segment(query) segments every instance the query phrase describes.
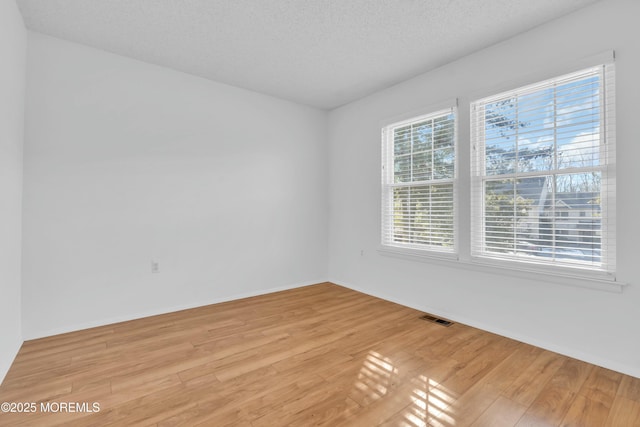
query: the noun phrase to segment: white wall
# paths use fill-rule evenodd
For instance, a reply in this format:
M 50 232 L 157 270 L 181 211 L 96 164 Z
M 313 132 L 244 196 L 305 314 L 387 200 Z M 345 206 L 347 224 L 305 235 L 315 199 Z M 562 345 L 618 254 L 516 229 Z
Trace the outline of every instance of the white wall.
M 220 84 L 35 33 L 29 35 L 25 149 L 23 303 L 24 337 L 30 338 L 250 295 L 327 280 L 327 183 L 326 112 Z M 159 274 L 151 274 L 151 259 L 159 261 Z
M 640 35 L 637 19 L 640 14 L 640 2 L 629 0 L 606 0 L 406 82 L 331 112 L 329 118 L 330 236 L 329 249 L 330 255 L 329 276 L 332 281 L 372 294 L 557 351 L 640 377 L 640 265 L 637 246 L 640 241 L 638 182 L 637 170 L 640 153 L 637 98 L 640 94 L 640 52 L 637 45 Z M 469 199 L 469 102 L 476 96 L 489 95 L 492 90 L 505 90 L 549 77 L 567 65 L 608 49 L 615 49 L 617 57 L 618 239 L 618 279 L 631 284 L 619 294 L 455 267 L 386 257 L 377 253 L 380 236 L 380 125 L 382 121 L 451 98 L 460 97 L 460 164 L 461 200 Z M 469 235 L 469 203 L 460 213 L 461 233 Z
M 24 117 L 25 62 L 27 39 L 23 21 L 14 0 L 0 0 L 0 193 L 0 384 L 3 379 L 22 343 L 21 322 L 21 293 L 20 289 L 22 184 L 22 161 Z

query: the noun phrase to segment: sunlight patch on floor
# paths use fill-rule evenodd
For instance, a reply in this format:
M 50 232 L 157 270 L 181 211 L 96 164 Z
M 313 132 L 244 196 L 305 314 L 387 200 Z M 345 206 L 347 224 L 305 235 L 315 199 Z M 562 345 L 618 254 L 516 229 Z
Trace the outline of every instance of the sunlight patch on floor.
M 446 427 L 452 427 L 456 425 L 455 419 L 450 411 L 451 404 L 455 401 L 455 396 L 438 382 L 423 375 L 421 375 L 411 380 L 415 387 L 410 397 L 412 402 L 404 411 L 404 420 L 406 426 L 423 426 Z
M 391 384 L 393 384 L 393 377 L 398 375 L 398 370 L 394 366 L 391 360 L 374 351 L 370 351 L 366 357 L 358 374 L 354 387 L 366 400 L 371 401 L 377 400 L 386 395 Z

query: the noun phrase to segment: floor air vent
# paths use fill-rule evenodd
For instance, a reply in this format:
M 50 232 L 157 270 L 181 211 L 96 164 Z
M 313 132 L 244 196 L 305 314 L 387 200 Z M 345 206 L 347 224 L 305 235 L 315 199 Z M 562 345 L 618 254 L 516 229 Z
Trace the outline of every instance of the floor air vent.
M 420 319 L 428 321 L 439 324 L 443 326 L 450 327 L 453 323 L 453 322 L 443 319 L 438 318 L 434 316 L 427 314 L 426 314 L 422 316 L 421 315 Z

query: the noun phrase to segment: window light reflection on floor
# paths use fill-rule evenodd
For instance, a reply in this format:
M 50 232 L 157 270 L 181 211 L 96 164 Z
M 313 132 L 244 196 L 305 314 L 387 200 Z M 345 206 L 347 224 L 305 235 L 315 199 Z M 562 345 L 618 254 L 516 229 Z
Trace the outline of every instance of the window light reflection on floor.
M 369 402 L 377 400 L 382 397 L 387 393 L 389 387 L 393 382 L 393 377 L 399 373 L 390 359 L 386 358 L 374 351 L 370 351 L 366 357 L 361 368 L 354 386 L 357 391 L 361 394 L 361 399 L 356 399 L 359 401 L 365 401 Z
M 413 390 L 411 397 L 412 403 L 404 411 L 404 420 L 407 426 L 420 426 L 451 427 L 456 425 L 455 420 L 450 412 L 450 406 L 454 402 L 455 398 L 451 392 L 434 380 L 422 375 L 412 379 L 412 383 L 416 386 Z
M 454 427 L 456 423 L 452 412 L 452 405 L 456 399 L 453 393 L 436 381 L 420 374 L 411 380 L 411 388 L 391 390 L 395 385 L 403 383 L 399 379 L 400 373 L 399 368 L 395 366 L 393 360 L 374 351 L 370 351 L 365 358 L 359 371 L 350 396 L 353 400 L 365 406 L 383 398 L 387 395 L 398 403 L 406 402 L 406 406 L 396 414 L 394 424 L 410 427 L 424 426 L 445 427 Z M 389 393 L 393 391 L 393 396 Z

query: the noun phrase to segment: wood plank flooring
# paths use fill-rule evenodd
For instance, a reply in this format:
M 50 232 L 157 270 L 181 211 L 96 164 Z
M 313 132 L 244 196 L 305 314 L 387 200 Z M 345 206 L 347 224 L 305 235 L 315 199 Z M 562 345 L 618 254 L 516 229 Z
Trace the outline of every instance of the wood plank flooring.
M 445 327 L 419 319 L 421 312 L 327 283 L 25 342 L 0 389 L 0 402 L 36 403 L 36 413 L 0 413 L 1 426 L 221 426 L 228 425 L 251 426 L 435 426 L 439 427 L 482 426 L 640 426 L 640 379 L 628 376 L 460 324 Z M 99 412 L 42 411 L 41 403 L 56 410 L 61 402 L 99 404 Z

